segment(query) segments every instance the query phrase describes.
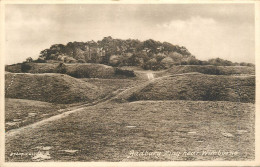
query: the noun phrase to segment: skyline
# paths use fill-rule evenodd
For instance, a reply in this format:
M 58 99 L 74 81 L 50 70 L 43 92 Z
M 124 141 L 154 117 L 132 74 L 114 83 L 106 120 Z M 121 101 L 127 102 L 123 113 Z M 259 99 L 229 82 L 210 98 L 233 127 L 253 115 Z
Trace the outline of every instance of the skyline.
M 221 58 L 236 62 L 242 62 L 255 63 L 254 6 L 253 4 L 192 4 L 174 4 L 116 5 L 93 5 L 86 4 L 82 5 L 6 5 L 5 9 L 6 40 L 6 64 L 12 64 L 24 61 L 28 57 L 37 58 L 41 50 L 48 48 L 54 44 L 65 44 L 76 41 L 80 42 L 84 42 L 92 40 L 102 40 L 103 37 L 110 36 L 121 39 L 138 39 L 142 41 L 149 39 L 164 42 L 169 42 L 175 45 L 185 46 L 197 58 L 201 60 L 207 60 L 211 58 Z

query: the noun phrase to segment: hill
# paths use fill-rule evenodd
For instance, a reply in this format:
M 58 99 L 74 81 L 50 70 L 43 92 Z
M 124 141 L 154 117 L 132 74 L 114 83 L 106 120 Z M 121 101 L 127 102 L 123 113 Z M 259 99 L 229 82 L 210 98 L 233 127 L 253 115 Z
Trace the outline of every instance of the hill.
M 105 79 L 112 78 L 122 78 L 135 77 L 135 76 L 134 72 L 129 70 L 125 70 L 101 64 L 85 63 L 81 64 L 81 63 L 70 64 L 60 63 L 18 63 L 20 64 L 8 65 L 4 69 L 9 72 L 20 73 L 26 72 L 27 73 L 60 73 L 69 75 L 73 77 L 80 78 L 101 78 Z
M 139 88 L 126 93 L 125 95 L 121 95 L 120 98 L 124 98 L 130 101 L 147 100 L 184 100 L 207 101 L 229 101 L 236 102 L 255 103 L 255 76 L 234 76 L 212 75 L 208 75 L 197 73 L 186 73 L 188 74 L 171 75 L 173 76 L 157 78 L 153 81 L 147 83 Z
M 60 74 L 36 74 L 14 73 L 6 73 L 5 76 L 5 97 L 10 98 L 26 99 L 42 101 L 54 103 L 65 103 L 90 102 L 99 97 L 102 91 L 95 86 L 86 82 L 66 75 Z

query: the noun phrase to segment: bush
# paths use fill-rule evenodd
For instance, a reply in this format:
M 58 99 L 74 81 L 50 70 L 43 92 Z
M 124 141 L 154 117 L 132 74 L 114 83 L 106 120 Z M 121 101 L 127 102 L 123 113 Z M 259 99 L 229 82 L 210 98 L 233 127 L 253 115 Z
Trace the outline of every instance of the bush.
M 32 67 L 29 63 L 22 63 L 21 66 L 21 72 L 24 72 L 25 73 L 29 71 Z
M 118 75 L 123 75 L 129 77 L 136 77 L 136 76 L 133 70 L 125 70 L 118 68 L 115 69 L 115 74 Z
M 46 60 L 42 59 L 43 58 L 39 58 L 33 62 L 38 63 L 46 63 Z
M 77 78 L 90 78 L 89 74 L 87 73 L 82 69 L 79 69 L 75 71 L 71 73 L 70 72 L 70 76 Z
M 243 62 L 238 64 L 241 66 L 247 66 L 254 67 L 254 64 L 250 63 L 247 63 Z
M 230 61 L 219 58 L 215 58 L 217 59 L 212 59 L 208 60 L 208 62 L 210 65 L 221 66 L 231 66 L 234 64 Z
M 33 59 L 30 57 L 29 56 L 26 60 L 27 63 L 33 62 Z

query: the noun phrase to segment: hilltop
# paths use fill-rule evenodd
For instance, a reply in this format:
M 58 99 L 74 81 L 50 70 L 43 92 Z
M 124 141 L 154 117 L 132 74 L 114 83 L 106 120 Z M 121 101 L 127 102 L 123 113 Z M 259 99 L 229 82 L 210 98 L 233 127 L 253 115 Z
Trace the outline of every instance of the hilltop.
M 167 69 L 175 65 L 204 65 L 227 66 L 254 66 L 253 64 L 247 63 L 234 63 L 230 61 L 217 58 L 211 59 L 207 61 L 202 61 L 198 59 L 192 54 L 189 51 L 186 47 L 172 44 L 168 42 L 164 42 L 156 41 L 152 39 L 142 41 L 135 39 L 129 39 L 125 40 L 119 39 L 114 39 L 110 37 L 105 37 L 97 42 L 92 40 L 87 42 L 70 42 L 65 45 L 63 44 L 55 44 L 41 51 L 38 59 L 33 61 L 30 57 L 26 60 L 27 62 L 46 63 L 62 62 L 63 63 L 92 63 L 109 65 L 114 67 L 131 66 L 136 66 L 146 70 L 158 70 Z

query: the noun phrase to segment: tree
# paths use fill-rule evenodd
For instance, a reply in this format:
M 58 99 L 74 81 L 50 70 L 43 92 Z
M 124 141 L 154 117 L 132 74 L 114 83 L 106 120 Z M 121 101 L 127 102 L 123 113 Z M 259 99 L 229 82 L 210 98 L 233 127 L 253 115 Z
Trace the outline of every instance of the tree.
M 168 68 L 169 68 L 174 65 L 174 61 L 171 59 L 173 58 L 167 57 L 165 58 L 161 61 L 161 63 L 162 67 L 167 69 Z
M 210 59 L 208 60 L 209 64 L 217 66 L 231 66 L 234 64 L 230 61 L 219 58 L 214 58 L 216 59 Z
M 27 63 L 29 63 L 33 61 L 34 60 L 30 57 L 29 56 L 26 60 Z
M 109 60 L 109 65 L 116 66 L 118 66 L 119 65 L 120 57 L 119 55 L 112 55 Z
M 157 70 L 157 62 L 155 58 L 153 58 L 149 60 L 145 65 L 145 69 L 147 69 L 150 70 L 148 69 L 153 70 Z
M 149 58 L 146 53 L 144 53 L 138 52 L 140 53 L 133 54 L 129 59 L 129 64 L 133 66 L 145 67 L 144 66 L 144 62 L 148 61 L 149 59 Z
M 155 55 L 155 57 L 157 61 L 158 62 L 162 61 L 165 57 L 166 59 L 166 55 L 162 53 L 159 53 Z
M 188 58 L 187 64 L 188 63 L 190 65 L 199 65 L 200 64 L 199 60 L 193 57 L 192 57 Z

